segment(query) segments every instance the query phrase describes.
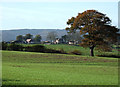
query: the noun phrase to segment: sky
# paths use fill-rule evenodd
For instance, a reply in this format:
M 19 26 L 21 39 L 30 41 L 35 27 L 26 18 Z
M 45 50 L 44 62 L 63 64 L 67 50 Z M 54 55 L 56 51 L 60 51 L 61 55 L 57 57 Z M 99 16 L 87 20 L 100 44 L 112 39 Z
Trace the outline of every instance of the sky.
M 0 29 L 3 30 L 20 29 L 64 29 L 68 26 L 67 25 L 66 23 L 69 18 L 74 17 L 75 17 L 80 13 L 84 12 L 84 11 L 93 9 L 103 13 L 107 15 L 112 21 L 112 25 L 119 27 L 118 26 L 118 3 L 117 1 L 113 2 L 94 2 L 96 1 L 88 2 L 83 2 L 69 1 L 61 2 L 51 1 L 39 2 L 35 1 L 37 2 L 30 1 L 26 2 L 18 2 L 14 1 L 10 2 L 6 1 L 7 2 L 3 1 L 5 2 L 0 2 Z

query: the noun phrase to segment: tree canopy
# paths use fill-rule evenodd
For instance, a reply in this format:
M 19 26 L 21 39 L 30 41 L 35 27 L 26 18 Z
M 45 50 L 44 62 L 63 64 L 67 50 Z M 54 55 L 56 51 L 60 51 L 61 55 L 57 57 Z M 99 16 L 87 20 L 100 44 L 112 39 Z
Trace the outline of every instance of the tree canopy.
M 24 37 L 25 40 L 30 39 L 34 38 L 32 37 L 34 36 L 30 34 L 26 34 Z
M 51 41 L 52 42 L 58 37 L 57 32 L 53 31 L 51 32 L 49 32 L 47 36 L 47 39 Z
M 23 38 L 25 38 L 21 35 L 18 35 L 16 38 L 17 41 L 22 42 L 23 42 Z
M 79 32 L 74 32 L 76 33 L 69 33 L 66 35 L 61 36 L 61 38 L 62 38 L 64 42 L 74 41 L 78 41 L 78 43 L 80 43 L 82 39 L 82 37 Z
M 37 43 L 41 42 L 42 37 L 40 36 L 42 35 L 36 35 L 34 39 L 35 42 Z
M 95 47 L 99 47 L 103 46 L 102 47 L 107 45 L 107 47 L 109 43 L 113 43 L 117 41 L 117 35 L 118 29 L 114 26 L 111 25 L 111 21 L 109 17 L 106 16 L 106 14 L 104 14 L 95 10 L 88 10 L 81 13 L 77 13 L 79 14 L 75 17 L 70 18 L 72 19 L 68 19 L 67 24 L 71 27 L 67 27 L 66 30 L 70 32 L 76 32 L 74 31 L 79 30 L 81 35 L 83 36 L 83 37 L 82 41 L 81 46 L 85 47 L 89 47 L 90 49 L 91 54 L 89 55 L 94 56 L 94 52 L 93 51 Z

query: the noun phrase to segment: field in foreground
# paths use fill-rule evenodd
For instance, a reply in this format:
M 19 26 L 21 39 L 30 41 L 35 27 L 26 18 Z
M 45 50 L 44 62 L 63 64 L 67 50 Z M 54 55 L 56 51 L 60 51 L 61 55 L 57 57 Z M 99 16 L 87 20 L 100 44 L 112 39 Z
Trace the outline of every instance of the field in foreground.
M 2 59 L 3 63 L 2 67 L 3 67 L 2 73 L 3 85 L 117 85 L 118 83 L 118 60 L 117 58 L 93 57 L 82 56 L 74 55 L 58 54 L 40 53 L 25 52 L 9 51 L 2 51 Z

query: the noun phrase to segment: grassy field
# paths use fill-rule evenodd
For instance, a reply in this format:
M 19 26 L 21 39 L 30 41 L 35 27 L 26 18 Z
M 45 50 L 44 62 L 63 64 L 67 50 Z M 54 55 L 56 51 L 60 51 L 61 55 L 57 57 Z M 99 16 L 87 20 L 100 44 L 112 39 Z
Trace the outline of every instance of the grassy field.
M 83 55 L 82 56 L 76 55 L 60 54 L 42 53 L 26 52 L 8 51 L 2 51 L 2 59 L 3 63 L 2 66 L 3 68 L 2 73 L 3 85 L 117 85 L 118 83 L 118 59 L 116 58 L 98 57 L 91 57 Z M 66 51 L 68 50 L 69 52 L 70 48 L 70 47 L 65 46 L 67 47 Z M 88 53 L 86 54 L 90 53 L 86 51 L 85 53 Z M 71 47 L 72 50 L 74 48 L 72 47 Z

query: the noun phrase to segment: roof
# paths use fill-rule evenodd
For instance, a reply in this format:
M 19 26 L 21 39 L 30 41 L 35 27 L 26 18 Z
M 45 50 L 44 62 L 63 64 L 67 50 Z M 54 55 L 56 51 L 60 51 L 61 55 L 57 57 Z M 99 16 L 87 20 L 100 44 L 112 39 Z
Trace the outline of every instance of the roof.
M 29 42 L 33 39 L 28 39 L 25 41 Z

